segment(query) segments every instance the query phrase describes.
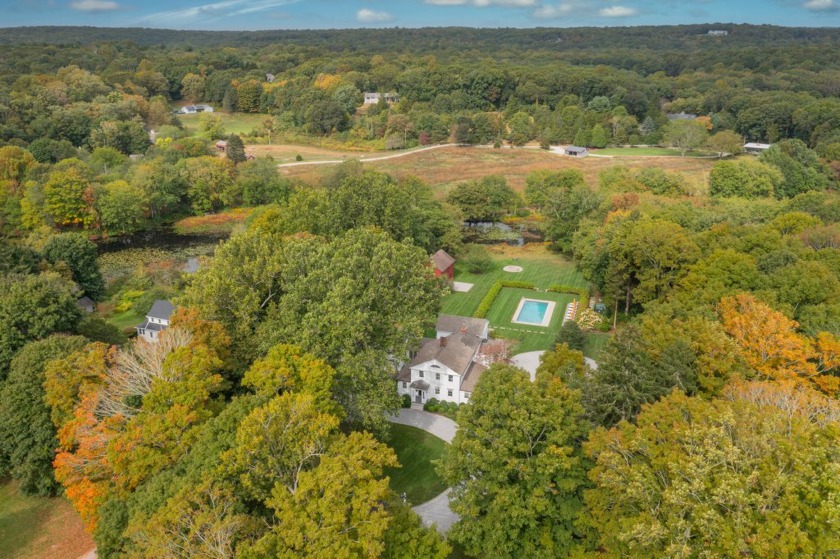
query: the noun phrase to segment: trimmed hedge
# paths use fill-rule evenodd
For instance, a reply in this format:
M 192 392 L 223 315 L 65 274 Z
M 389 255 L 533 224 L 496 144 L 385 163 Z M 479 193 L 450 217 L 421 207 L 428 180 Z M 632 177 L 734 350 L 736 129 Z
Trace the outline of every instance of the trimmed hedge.
M 579 301 L 578 308 L 588 308 L 589 304 L 590 294 L 588 289 L 569 285 L 558 285 L 560 284 L 550 286 L 547 291 L 556 293 L 577 295 Z
M 503 288 L 537 289 L 533 283 L 522 281 L 496 281 L 490 288 L 485 296 L 481 301 L 477 309 L 473 315 L 474 318 L 485 318 L 490 309 Z

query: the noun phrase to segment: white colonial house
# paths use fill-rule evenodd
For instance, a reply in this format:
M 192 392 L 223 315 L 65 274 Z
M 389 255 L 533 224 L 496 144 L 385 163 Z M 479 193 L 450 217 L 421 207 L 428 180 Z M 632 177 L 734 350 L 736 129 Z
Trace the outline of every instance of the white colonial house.
M 479 360 L 481 347 L 488 340 L 489 322 L 484 319 L 469 318 L 450 315 L 440 315 L 436 327 L 437 333 L 436 338 L 424 340 L 419 350 L 409 363 L 404 365 L 397 374 L 397 390 L 400 395 L 409 395 L 413 404 L 423 404 L 432 398 L 460 404 L 468 401 L 477 382 L 486 367 Z
M 160 333 L 169 326 L 170 317 L 175 307 L 168 301 L 160 300 L 156 300 L 146 316 L 146 321 L 136 327 L 137 335 L 151 342 L 158 343 Z

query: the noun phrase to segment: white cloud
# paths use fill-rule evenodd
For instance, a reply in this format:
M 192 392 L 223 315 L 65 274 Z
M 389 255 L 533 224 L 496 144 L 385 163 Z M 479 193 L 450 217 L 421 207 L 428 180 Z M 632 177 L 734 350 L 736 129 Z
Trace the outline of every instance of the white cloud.
M 455 6 L 460 5 L 470 5 L 478 7 L 484 7 L 495 6 L 521 8 L 529 8 L 541 6 L 541 0 L 425 0 L 425 3 L 435 5 Z
M 539 7 L 534 11 L 533 16 L 542 19 L 551 19 L 563 17 L 575 11 L 579 6 L 569 3 L 562 3 L 564 4 L 552 5 L 544 5 Z
M 836 11 L 840 10 L 840 5 L 834 0 L 809 0 L 802 5 L 807 9 L 814 11 Z
M 121 8 L 117 2 L 109 0 L 79 0 L 70 4 L 71 8 L 75 10 L 92 12 L 99 11 L 112 11 Z
M 140 21 L 163 21 L 168 22 L 172 20 L 201 20 L 216 17 L 228 17 L 249 14 L 268 10 L 282 6 L 299 2 L 301 0 L 222 0 L 215 2 L 181 9 L 158 12 L 142 17 Z
M 376 11 L 364 8 L 366 9 L 361 9 L 357 12 L 356 17 L 357 21 L 364 23 L 380 23 L 389 22 L 394 19 L 391 14 L 383 11 Z
M 627 7 L 623 6 L 610 6 L 602 9 L 598 12 L 600 16 L 605 17 L 617 17 L 615 18 L 628 17 L 633 16 L 638 14 L 638 10 L 634 8 Z

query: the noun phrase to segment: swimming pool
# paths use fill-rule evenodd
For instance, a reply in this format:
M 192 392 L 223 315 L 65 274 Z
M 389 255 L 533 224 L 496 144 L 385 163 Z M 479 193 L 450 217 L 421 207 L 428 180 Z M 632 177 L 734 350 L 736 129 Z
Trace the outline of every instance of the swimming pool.
M 514 315 L 512 322 L 518 324 L 526 324 L 544 327 L 549 326 L 556 303 L 548 301 L 544 301 L 522 298 Z

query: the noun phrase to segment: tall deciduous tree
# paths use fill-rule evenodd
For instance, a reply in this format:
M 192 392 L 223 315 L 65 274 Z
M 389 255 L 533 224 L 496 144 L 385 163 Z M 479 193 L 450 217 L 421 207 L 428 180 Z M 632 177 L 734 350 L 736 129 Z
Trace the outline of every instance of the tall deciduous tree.
M 706 142 L 708 136 L 708 132 L 705 126 L 701 123 L 695 120 L 676 120 L 671 122 L 666 126 L 664 134 L 664 139 L 667 144 L 678 149 L 683 157 L 689 151 L 703 146 Z
M 581 506 L 581 491 L 585 484 L 585 463 L 576 446 L 586 430 L 580 419 L 582 412 L 577 393 L 568 389 L 560 377 L 542 371 L 533 383 L 525 371 L 497 363 L 484 372 L 471 397 L 470 405 L 461 408 L 458 421 L 460 428 L 439 467 L 446 481 L 453 485 L 451 507 L 461 518 L 449 532 L 449 538 L 462 544 L 470 555 L 491 558 L 564 556 L 570 552 L 577 538 L 574 522 Z
M 43 273 L 36 276 L 32 275 L 22 276 L 14 274 L 0 277 L 0 379 L 5 378 L 8 367 L 16 352 L 28 342 L 44 338 L 54 333 L 73 331 L 82 314 L 76 304 L 78 292 L 74 284 L 54 273 Z
M 835 452 L 836 424 L 821 426 L 810 422 L 808 415 L 742 401 L 704 401 L 676 393 L 642 411 L 635 425 L 624 421 L 611 431 L 599 430 L 590 435 L 587 452 L 597 462 L 589 475 L 595 486 L 585 494 L 587 509 L 583 523 L 592 529 L 592 546 L 604 557 L 739 557 L 793 557 L 826 555 L 840 544 L 840 531 L 832 520 L 838 515 L 837 499 L 840 494 L 840 463 Z
M 85 294 L 95 300 L 100 299 L 104 293 L 105 287 L 97 260 L 98 252 L 96 245 L 80 233 L 62 233 L 49 238 L 41 254 L 50 262 L 56 264 L 63 262 L 72 272 L 74 280 Z
M 58 444 L 56 437 L 56 430 L 50 419 L 50 410 L 44 401 L 44 369 L 50 361 L 63 358 L 83 347 L 87 340 L 78 336 L 55 335 L 48 338 L 27 344 L 12 361 L 8 377 L 0 390 L 0 470 L 8 472 L 12 478 L 20 482 L 21 489 L 26 493 L 46 496 L 54 494 L 58 487 L 54 477 L 52 464 Z

